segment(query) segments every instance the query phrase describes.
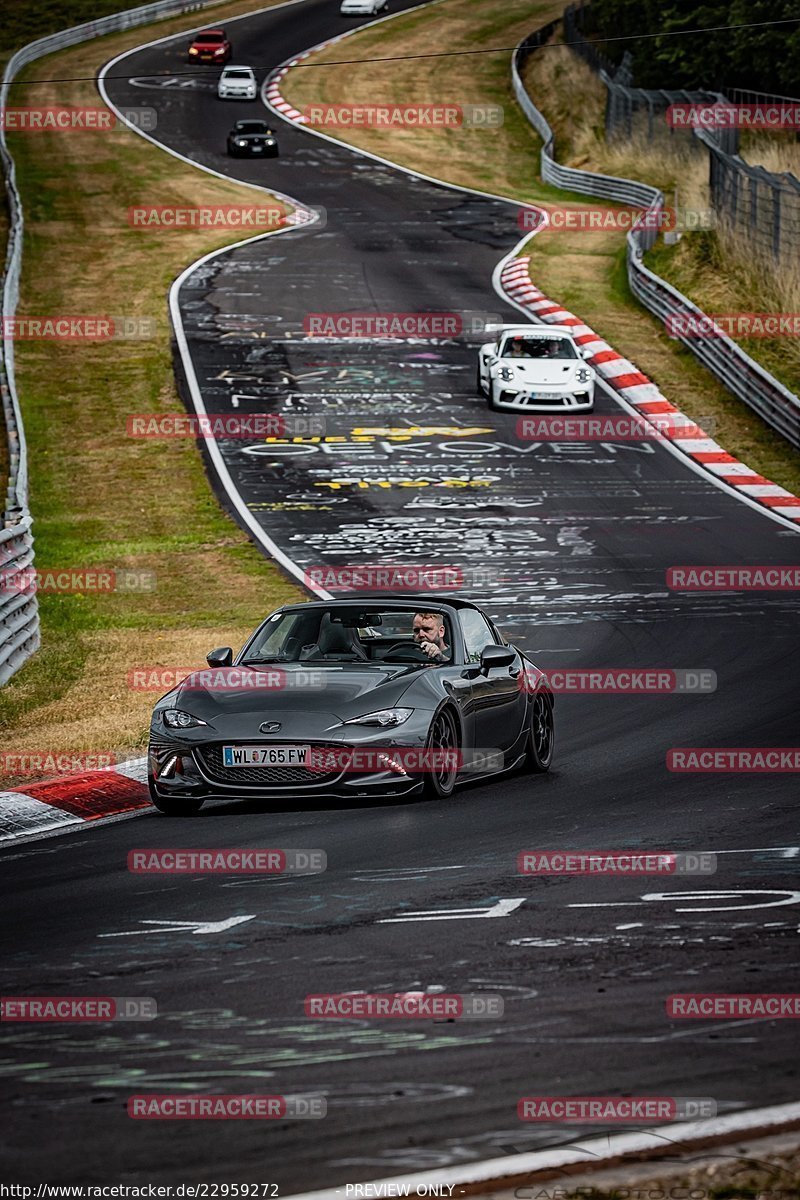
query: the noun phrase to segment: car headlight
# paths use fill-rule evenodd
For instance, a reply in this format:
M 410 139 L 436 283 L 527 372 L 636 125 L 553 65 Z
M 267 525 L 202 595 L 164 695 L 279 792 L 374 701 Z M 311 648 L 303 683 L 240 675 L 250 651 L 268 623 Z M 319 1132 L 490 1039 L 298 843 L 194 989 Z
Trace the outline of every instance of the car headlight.
M 267 138 L 269 139 L 265 139 L 265 145 L 275 145 L 276 143 L 274 138 Z
M 575 376 L 579 383 L 586 383 L 591 379 L 592 375 L 591 371 L 586 368 L 582 367 L 576 370 Z
M 240 147 L 246 147 L 247 143 L 246 139 L 237 139 L 236 141 L 236 145 Z
M 343 722 L 346 725 L 361 725 L 385 727 L 395 727 L 407 721 L 412 714 L 414 710 L 410 708 L 389 708 L 366 714 Z
M 192 55 L 197 55 L 199 52 L 197 48 L 193 47 L 192 46 L 189 50 L 189 54 Z
M 183 729 L 200 726 L 205 726 L 207 723 L 182 710 L 167 708 L 162 713 L 162 718 L 164 723 L 168 728 L 175 729 Z
M 501 379 L 505 381 L 511 381 L 514 377 L 514 372 L 510 367 L 504 366 L 499 369 L 498 375 Z
M 224 53 L 225 52 L 225 48 L 223 47 L 219 47 L 214 51 L 215 55 L 219 55 Z

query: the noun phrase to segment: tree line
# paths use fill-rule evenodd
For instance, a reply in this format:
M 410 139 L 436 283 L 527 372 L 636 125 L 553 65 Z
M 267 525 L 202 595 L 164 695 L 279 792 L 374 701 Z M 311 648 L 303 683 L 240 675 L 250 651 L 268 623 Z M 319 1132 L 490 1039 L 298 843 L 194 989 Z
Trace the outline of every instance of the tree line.
M 797 0 L 708 0 L 704 3 L 669 0 L 594 0 L 584 13 L 583 30 L 611 60 L 618 63 L 626 49 L 631 53 L 635 87 L 723 91 L 727 88 L 739 88 L 800 98 L 800 6 Z M 759 27 L 723 29 L 693 33 L 687 31 L 712 27 L 758 25 L 769 22 Z M 793 18 L 796 24 L 775 24 Z M 628 37 L 630 41 L 613 40 Z

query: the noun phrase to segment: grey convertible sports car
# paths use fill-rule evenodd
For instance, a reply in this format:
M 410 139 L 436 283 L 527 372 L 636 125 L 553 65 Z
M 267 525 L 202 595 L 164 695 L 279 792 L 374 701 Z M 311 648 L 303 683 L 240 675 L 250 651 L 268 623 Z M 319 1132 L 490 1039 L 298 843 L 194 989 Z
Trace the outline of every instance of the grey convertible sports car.
M 427 594 L 402 597 L 365 596 L 288 605 L 266 617 L 236 658 L 229 647 L 208 654 L 209 669 L 191 674 L 156 704 L 152 717 L 148 760 L 150 793 L 155 807 L 173 816 L 195 813 L 207 798 L 295 799 L 326 796 L 374 799 L 418 793 L 434 798 L 450 796 L 457 783 L 523 766 L 531 772 L 548 771 L 554 753 L 553 699 L 545 676 L 520 650 L 506 642 L 486 615 L 472 602 Z

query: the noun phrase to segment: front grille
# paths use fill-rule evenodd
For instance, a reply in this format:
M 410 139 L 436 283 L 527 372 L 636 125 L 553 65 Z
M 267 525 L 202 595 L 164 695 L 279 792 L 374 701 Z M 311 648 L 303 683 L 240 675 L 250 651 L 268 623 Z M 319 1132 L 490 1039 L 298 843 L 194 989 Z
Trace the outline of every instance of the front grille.
M 222 745 L 212 744 L 195 749 L 195 752 L 206 774 L 217 782 L 243 784 L 254 787 L 273 786 L 282 786 L 294 784 L 315 785 L 330 783 L 339 777 L 342 773 L 339 769 L 327 773 L 299 766 L 285 767 L 266 766 L 229 768 L 224 767 Z M 341 753 L 342 745 L 316 745 L 316 749 L 330 749 Z

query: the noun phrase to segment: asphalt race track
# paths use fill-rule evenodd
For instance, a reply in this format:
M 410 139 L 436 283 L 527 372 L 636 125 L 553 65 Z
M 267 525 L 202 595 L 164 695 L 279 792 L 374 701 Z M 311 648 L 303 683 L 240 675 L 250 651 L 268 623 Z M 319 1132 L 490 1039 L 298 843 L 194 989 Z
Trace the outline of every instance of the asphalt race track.
M 494 577 L 471 591 L 545 669 L 585 666 L 703 668 L 717 672 L 717 691 L 706 695 L 558 696 L 556 765 L 548 777 L 517 775 L 457 792 L 454 800 L 279 811 L 248 803 L 211 805 L 189 823 L 152 813 L 4 850 L 1 857 L 3 988 L 6 993 L 153 996 L 160 1012 L 156 1022 L 108 1026 L 2 1025 L 3 1171 L 20 1182 L 274 1181 L 281 1195 L 557 1145 L 596 1128 L 522 1124 L 515 1107 L 524 1094 L 714 1097 L 721 1113 L 787 1102 L 797 1095 L 797 1045 L 790 1021 L 678 1021 L 666 1017 L 665 998 L 672 992 L 790 992 L 796 976 L 800 905 L 796 775 L 672 774 L 664 763 L 670 747 L 789 747 L 797 742 L 797 604 L 790 593 L 684 594 L 666 588 L 666 568 L 679 564 L 793 563 L 799 534 L 710 483 L 657 443 L 525 444 L 515 437 L 515 417 L 491 413 L 475 393 L 476 337 L 391 344 L 302 342 L 304 316 L 326 310 L 516 314 L 492 289 L 493 268 L 519 239 L 515 205 L 429 184 L 276 121 L 282 157 L 262 163 L 227 158 L 224 139 L 235 118 L 262 115 L 260 105 L 218 102 L 210 89 L 140 85 L 180 67 L 186 36 L 129 55 L 106 85 L 115 104 L 157 106 L 159 140 L 197 162 L 325 208 L 326 225 L 251 243 L 220 255 L 184 284 L 179 301 L 207 410 L 323 414 L 338 451 L 230 441 L 221 448 L 240 495 L 280 548 L 302 567 L 382 561 L 493 568 Z M 136 876 L 126 870 L 131 848 L 321 847 L 329 870 L 306 878 Z M 506 1000 L 503 1019 L 463 1021 L 315 1021 L 303 1015 L 308 992 L 497 992 Z M 173 1092 L 324 1094 L 329 1112 L 323 1121 L 134 1122 L 125 1113 L 129 1094 Z M 525 878 L 515 870 L 519 851 L 542 848 L 714 851 L 718 872 L 701 878 Z M 234 23 L 235 56 L 267 69 L 343 28 L 334 3 L 314 1 Z M 408 442 L 396 432 L 412 424 L 430 431 Z M 599 395 L 598 412 L 620 411 L 612 397 Z

